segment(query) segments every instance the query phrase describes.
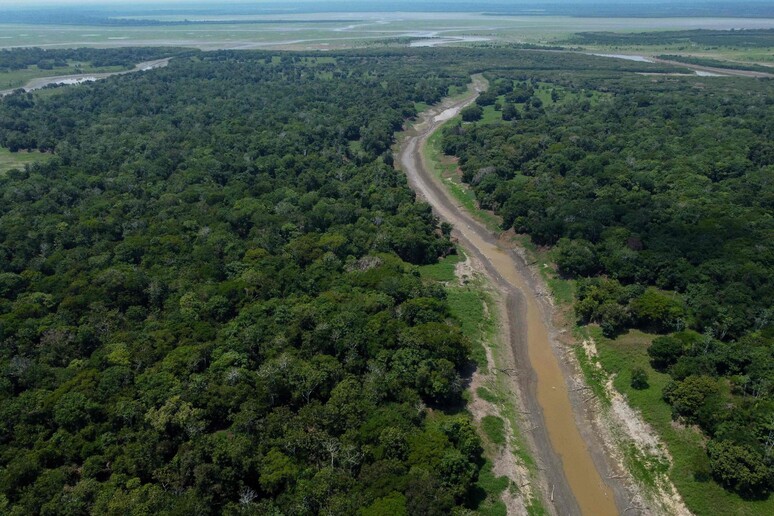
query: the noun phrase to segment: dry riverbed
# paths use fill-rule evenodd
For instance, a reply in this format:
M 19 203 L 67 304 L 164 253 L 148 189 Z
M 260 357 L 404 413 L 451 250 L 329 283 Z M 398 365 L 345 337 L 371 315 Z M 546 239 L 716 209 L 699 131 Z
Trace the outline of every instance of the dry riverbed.
M 471 259 L 468 264 L 487 277 L 495 291 L 499 306 L 502 338 L 509 345 L 514 391 L 510 401 L 523 416 L 521 431 L 538 466 L 538 480 L 534 486 L 547 510 L 555 514 L 670 514 L 686 512 L 671 485 L 646 492 L 624 467 L 625 457 L 621 451 L 621 440 L 632 440 L 622 418 L 633 417 L 624 400 L 616 399 L 617 411 L 603 410 L 589 395 L 578 360 L 572 348 L 560 338 L 562 332 L 555 327 L 555 309 L 541 277 L 526 262 L 523 250 L 514 246 L 511 239 L 496 236 L 456 202 L 426 164 L 423 151 L 428 138 L 486 88 L 486 80 L 476 75 L 467 95 L 446 101 L 424 112 L 399 144 L 398 161 L 415 191 L 433 207 L 437 215 L 455 226 L 454 234 Z M 515 482 L 527 482 L 523 466 L 514 456 L 504 453 L 496 462 L 499 472 Z M 480 418 L 483 413 L 497 410 L 474 395 L 470 405 L 475 418 Z M 508 505 L 510 513 L 519 513 L 524 506 L 525 499 L 512 499 Z M 473 376 L 474 387 L 486 380 Z M 516 469 L 506 474 L 503 467 Z

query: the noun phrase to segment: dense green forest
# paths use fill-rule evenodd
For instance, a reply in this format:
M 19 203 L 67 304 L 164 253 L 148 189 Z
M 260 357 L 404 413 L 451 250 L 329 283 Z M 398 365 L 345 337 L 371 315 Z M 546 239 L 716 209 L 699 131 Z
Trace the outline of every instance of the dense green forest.
M 0 145 L 13 149 L 39 149 L 53 154 L 48 161 L 0 176 L 0 512 L 12 514 L 210 514 L 443 514 L 477 506 L 474 485 L 481 463 L 479 441 L 461 405 L 470 345 L 449 313 L 442 287 L 421 280 L 414 265 L 432 263 L 452 250 L 447 227 L 439 228 L 428 206 L 419 202 L 392 164 L 393 135 L 415 112 L 416 103 L 432 104 L 469 80 L 470 73 L 497 68 L 507 75 L 543 74 L 566 82 L 565 88 L 618 88 L 627 95 L 633 86 L 614 83 L 623 72 L 675 70 L 667 66 L 567 54 L 489 49 L 432 49 L 314 54 L 243 52 L 196 53 L 174 59 L 167 68 L 51 91 L 12 94 L 0 101 Z M 502 109 L 550 134 L 549 109 L 533 100 L 525 78 L 495 85 L 511 101 Z M 759 174 L 757 183 L 736 190 L 765 212 L 766 175 Z M 589 92 L 565 107 L 564 119 L 593 115 L 589 103 L 600 99 Z M 765 400 L 759 377 L 751 373 L 745 390 Z M 461 153 L 474 129 L 467 126 L 454 135 Z M 592 152 L 600 133 L 583 134 L 583 152 Z M 505 186 L 519 166 L 515 163 L 496 175 Z M 529 134 L 536 158 L 548 137 Z M 762 143 L 754 159 L 770 160 L 772 150 Z M 499 127 L 503 135 L 528 129 L 516 123 Z M 719 351 L 738 335 L 730 331 L 716 342 Z M 749 268 L 755 276 L 764 295 L 767 279 Z M 765 220 L 750 229 L 766 232 Z M 761 240 L 760 258 L 771 244 Z M 650 96 L 633 94 L 645 106 Z M 696 187 L 703 196 L 710 181 Z M 700 318 L 685 316 L 692 328 Z
M 774 29 L 712 30 L 698 29 L 700 30 L 685 30 L 630 33 L 618 32 L 587 32 L 579 33 L 568 39 L 567 42 L 576 44 L 617 46 L 624 45 L 655 45 L 678 44 L 743 48 L 766 48 L 771 47 L 774 36 Z
M 445 129 L 443 144 L 445 153 L 459 157 L 464 180 L 472 187 L 481 206 L 503 215 L 503 228 L 530 235 L 535 244 L 552 246 L 559 273 L 578 280 L 576 310 L 579 323 L 598 323 L 609 337 L 633 327 L 662 334 L 649 350 L 655 368 L 669 373 L 674 381 L 662 393 L 679 421 L 700 426 L 709 438 L 707 446 L 711 471 L 696 474 L 710 474 L 727 488 L 750 498 L 767 497 L 773 486 L 774 406 L 774 87 L 774 82 L 761 80 L 617 76 L 505 71 L 491 74 L 491 91 L 479 98 L 479 107 L 496 105 L 502 120 L 494 123 L 458 123 Z M 463 119 L 476 121 L 482 113 L 466 112 Z
M 422 282 L 412 265 L 433 262 L 452 248 L 427 205 L 417 203 L 403 176 L 391 167 L 391 136 L 414 111 L 414 102 L 434 103 L 467 77 L 434 74 L 432 61 L 389 57 L 274 57 L 259 53 L 220 53 L 173 61 L 167 69 L 111 79 L 46 95 L 13 94 L 0 105 L 0 141 L 56 151 L 51 161 L 0 177 L 0 369 L 0 512 L 7 514 L 202 514 L 217 513 L 442 514 L 466 502 L 480 463 L 480 443 L 467 417 L 442 412 L 459 406 L 469 344 L 448 316 L 443 288 Z
M 701 66 L 730 69 L 753 71 L 767 73 L 774 73 L 774 67 L 749 63 L 742 63 L 731 61 L 727 61 L 702 57 L 667 54 L 657 56 L 662 59 Z M 774 42 L 774 36 L 771 41 Z

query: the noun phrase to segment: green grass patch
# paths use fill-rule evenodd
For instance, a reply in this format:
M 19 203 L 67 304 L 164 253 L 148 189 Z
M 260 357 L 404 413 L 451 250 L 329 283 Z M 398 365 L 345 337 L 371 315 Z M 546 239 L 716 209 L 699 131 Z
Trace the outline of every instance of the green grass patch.
M 454 99 L 458 98 L 462 96 L 467 95 L 468 91 L 468 86 L 462 86 L 452 85 L 448 87 L 447 98 Z
M 430 105 L 426 103 L 422 102 L 415 102 L 414 105 L 416 112 L 419 113 L 429 109 Z
M 452 314 L 459 323 L 465 333 L 470 339 L 472 344 L 471 357 L 482 373 L 486 373 L 488 369 L 486 353 L 482 340 L 486 330 L 487 323 L 484 312 L 480 293 L 472 289 L 454 288 L 448 290 L 448 302 Z
M 502 121 L 502 113 L 500 110 L 496 110 L 494 105 L 483 106 L 483 112 L 481 120 L 476 123 L 483 124 L 488 124 L 500 122 Z M 501 96 L 496 101 L 502 106 L 505 102 L 505 96 Z
M 491 461 L 487 460 L 480 470 L 478 479 L 476 485 L 484 489 L 488 493 L 494 495 L 498 495 L 507 489 L 509 485 L 509 479 L 506 477 L 498 477 L 492 472 L 493 465 Z
M 527 251 L 528 261 L 537 268 L 541 276 L 550 290 L 555 301 L 560 305 L 567 307 L 571 307 L 575 300 L 576 281 L 572 279 L 566 279 L 559 276 L 555 269 L 550 249 L 546 250 L 535 245 L 527 235 L 516 235 L 512 240 Z
M 460 248 L 456 254 L 446 256 L 434 264 L 420 266 L 419 271 L 422 278 L 444 282 L 456 281 L 455 269 L 457 264 L 465 260 L 465 255 Z
M 494 500 L 492 504 L 479 509 L 479 514 L 486 516 L 507 516 L 507 509 L 504 503 L 500 500 Z
M 595 106 L 605 99 L 610 98 L 610 94 L 594 90 L 582 90 L 579 92 L 573 92 L 559 85 L 546 82 L 538 82 L 534 95 L 540 99 L 545 107 L 583 100 L 588 100 L 591 106 Z M 554 100 L 553 93 L 556 92 L 556 100 Z
M 507 477 L 497 477 L 492 470 L 492 462 L 487 460 L 482 467 L 478 474 L 478 479 L 476 482 L 476 488 L 485 492 L 488 496 L 479 505 L 476 512 L 484 516 L 505 516 L 508 512 L 504 504 L 500 498 L 500 494 L 507 489 L 510 482 Z
M 478 396 L 482 399 L 486 401 L 494 404 L 498 402 L 500 398 L 495 394 L 487 388 L 482 386 L 477 388 L 476 392 Z
M 12 152 L 7 149 L 0 148 L 0 177 L 12 169 L 23 169 L 25 165 L 50 159 L 51 155 L 34 151 L 30 152 L 23 151 L 17 152 Z
M 483 340 L 492 338 L 497 329 L 491 319 L 487 318 L 484 309 L 485 296 L 477 283 L 462 286 L 458 285 L 455 271 L 456 265 L 466 259 L 464 252 L 458 248 L 457 253 L 446 257 L 433 264 L 418 267 L 420 275 L 425 280 L 442 282 L 447 283 L 447 301 L 452 316 L 460 325 L 464 334 L 469 338 L 472 344 L 471 357 L 481 371 L 485 373 L 487 369 L 487 360 Z
M 315 66 L 325 64 L 332 64 L 336 65 L 337 61 L 335 57 L 327 56 L 322 57 L 305 57 L 301 58 L 304 64 L 308 66 Z
M 530 516 L 543 516 L 548 514 L 544 507 L 542 506 L 537 498 L 533 498 L 530 503 L 527 507 L 527 514 Z
M 480 502 L 477 508 L 477 513 L 486 516 L 505 516 L 507 513 L 506 507 L 499 497 L 501 493 L 509 487 L 510 482 L 507 477 L 496 477 L 492 470 L 493 466 L 489 459 L 484 464 L 481 469 L 475 486 L 477 490 L 487 494 L 486 498 Z
M 418 268 L 421 277 L 426 280 L 446 283 L 447 301 L 451 315 L 459 324 L 463 332 L 469 339 L 472 345 L 471 357 L 479 369 L 484 373 L 488 372 L 486 352 L 484 345 L 485 340 L 492 339 L 496 332 L 495 322 L 485 314 L 484 305 L 486 298 L 480 284 L 476 282 L 461 286 L 457 282 L 455 271 L 456 265 L 466 259 L 464 252 L 458 247 L 457 253 L 443 258 L 435 264 L 425 265 Z
M 599 331 L 594 331 L 600 362 L 605 370 L 616 374 L 613 386 L 628 398 L 629 402 L 657 432 L 665 443 L 673 459 L 670 476 L 688 507 L 698 515 L 717 515 L 721 507 L 724 514 L 747 515 L 774 514 L 774 497 L 760 501 L 747 501 L 727 491 L 707 477 L 709 466 L 703 447 L 703 436 L 696 430 L 672 424 L 671 408 L 662 398 L 662 390 L 670 380 L 669 375 L 660 373 L 650 366 L 647 350 L 655 335 L 633 330 L 613 340 L 604 338 Z M 636 453 L 627 449 L 626 454 L 627 461 L 635 474 L 647 482 L 655 473 L 665 470 L 667 466 L 654 461 L 644 462 L 642 457 L 632 457 Z M 641 367 L 647 372 L 649 387 L 640 391 L 630 386 L 631 372 L 635 367 Z
M 500 446 L 505 445 L 506 439 L 504 421 L 499 417 L 491 415 L 487 415 L 481 420 L 482 427 L 485 433 L 492 443 Z
M 575 280 L 559 278 L 553 270 L 549 273 L 550 277 L 546 278 L 547 285 L 551 291 L 555 301 L 562 305 L 570 305 L 575 301 L 576 284 Z

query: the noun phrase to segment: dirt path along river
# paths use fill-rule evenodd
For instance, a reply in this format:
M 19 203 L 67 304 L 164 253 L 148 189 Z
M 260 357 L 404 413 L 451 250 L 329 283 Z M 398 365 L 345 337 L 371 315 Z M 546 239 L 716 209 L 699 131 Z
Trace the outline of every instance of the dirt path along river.
M 425 111 L 401 143 L 397 159 L 413 189 L 430 204 L 440 218 L 453 224 L 457 238 L 465 250 L 476 258 L 506 303 L 507 318 L 503 327 L 517 363 L 521 370 L 518 377 L 519 395 L 533 426 L 527 432 L 533 453 L 540 467 L 543 484 L 542 489 L 545 505 L 558 515 L 580 514 L 595 516 L 620 514 L 618 507 L 625 507 L 626 497 L 625 488 L 614 481 L 605 481 L 599 471 L 610 467 L 603 446 L 582 414 L 583 408 L 572 404 L 567 378 L 570 373 L 557 356 L 559 349 L 553 335 L 550 306 L 538 294 L 538 286 L 523 259 L 503 244 L 485 227 L 459 206 L 429 169 L 424 160 L 422 151 L 430 136 L 464 107 L 474 101 L 478 93 L 486 88 L 486 81 L 477 75 L 468 96 Z

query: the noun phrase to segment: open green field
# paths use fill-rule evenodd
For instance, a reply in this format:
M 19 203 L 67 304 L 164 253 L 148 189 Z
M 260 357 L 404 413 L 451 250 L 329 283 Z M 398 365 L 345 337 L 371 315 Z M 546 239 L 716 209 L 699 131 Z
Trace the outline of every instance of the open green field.
M 49 158 L 50 155 L 38 153 L 39 152 L 19 152 L 13 153 L 4 148 L 0 148 L 0 177 L 12 169 L 23 169 L 25 164 L 29 164 L 41 161 Z

